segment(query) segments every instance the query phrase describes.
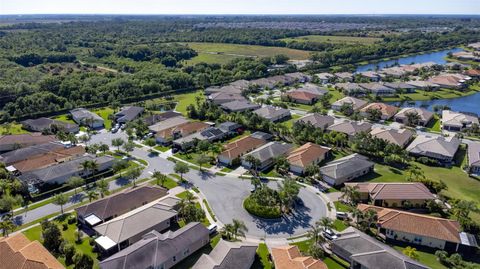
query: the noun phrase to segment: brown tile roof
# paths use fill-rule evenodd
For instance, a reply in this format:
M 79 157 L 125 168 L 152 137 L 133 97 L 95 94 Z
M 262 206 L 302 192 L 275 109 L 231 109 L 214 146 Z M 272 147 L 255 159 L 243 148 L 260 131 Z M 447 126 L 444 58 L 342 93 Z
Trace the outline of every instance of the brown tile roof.
M 167 129 L 157 133 L 155 137 L 161 137 L 165 139 L 172 137 L 174 133 L 179 133 L 183 136 L 187 136 L 188 135 L 205 129 L 211 126 L 203 122 L 187 122 Z
M 411 140 L 414 134 L 413 132 L 407 129 L 387 129 L 379 127 L 377 128 L 373 128 L 370 134 L 375 137 L 396 145 L 403 147 Z
M 0 237 L 0 269 L 61 269 L 65 267 L 59 262 L 37 241 L 30 242 L 22 233 L 16 233 L 18 234 L 8 237 Z
M 460 225 L 457 221 L 418 214 L 369 205 L 361 204 L 356 207 L 361 211 L 373 210 L 377 212 L 378 219 L 377 224 L 379 227 L 391 230 L 404 232 L 406 233 L 444 240 L 449 242 L 460 243 Z
M 480 70 L 478 69 L 469 69 L 471 70 L 467 70 L 465 73 L 466 75 L 474 77 L 479 76 L 480 76 Z
M 29 134 L 7 135 L 0 136 L 0 145 L 19 144 L 23 146 L 27 146 L 41 144 L 55 141 L 59 140 L 53 135 L 43 135 L 40 133 L 27 133 Z
M 80 156 L 85 153 L 85 149 L 80 146 L 76 146 L 69 148 L 61 148 L 44 154 L 32 156 L 33 157 L 21 161 L 14 164 L 14 167 L 21 172 L 25 172 L 30 171 L 41 168 L 47 167 L 54 164 L 63 162 L 68 161 L 73 157 Z
M 320 156 L 324 157 L 330 150 L 329 148 L 323 147 L 319 145 L 309 142 L 296 149 L 291 152 L 287 158 L 287 161 L 292 165 L 293 165 L 305 168 L 307 166 L 315 162 Z
M 327 265 L 323 262 L 319 260 L 314 259 L 309 256 L 302 256 L 297 246 L 284 246 L 272 248 L 272 257 L 274 261 L 275 267 L 277 269 L 328 269 Z
M 319 95 L 309 92 L 298 90 L 295 91 L 287 92 L 285 95 L 290 97 L 291 99 L 296 100 L 301 100 L 310 102 L 320 96 L 321 95 Z
M 232 142 L 226 145 L 225 144 L 224 151 L 219 155 L 223 155 L 229 159 L 235 159 L 252 150 L 265 144 L 266 144 L 266 141 L 262 139 L 255 138 L 250 136 L 247 136 Z
M 420 199 L 430 200 L 435 199 L 435 196 L 430 192 L 426 186 L 421 183 L 416 182 L 412 183 L 345 183 L 345 185 L 355 186 L 358 187 L 358 192 L 363 193 L 368 193 L 373 200 L 389 200 L 387 199 L 396 200 L 416 200 L 414 199 L 422 200 Z
M 383 103 L 372 103 L 367 105 L 360 110 L 362 112 L 366 112 L 370 109 L 379 110 L 382 114 L 383 115 L 390 117 L 389 118 L 394 116 L 398 109 L 397 107 Z

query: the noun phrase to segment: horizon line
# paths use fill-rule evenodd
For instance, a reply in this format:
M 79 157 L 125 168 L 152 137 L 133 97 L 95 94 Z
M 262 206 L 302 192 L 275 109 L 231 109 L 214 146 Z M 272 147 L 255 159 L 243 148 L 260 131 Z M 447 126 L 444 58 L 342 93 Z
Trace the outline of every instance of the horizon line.
M 454 13 L 289 13 L 220 13 L 149 13 L 13 13 L 9 14 L 0 14 L 0 16 L 26 16 L 35 15 L 39 16 L 48 15 L 73 15 L 96 16 L 104 16 L 106 15 L 111 16 L 115 15 L 116 16 L 393 16 L 456 16 L 480 16 L 480 14 Z

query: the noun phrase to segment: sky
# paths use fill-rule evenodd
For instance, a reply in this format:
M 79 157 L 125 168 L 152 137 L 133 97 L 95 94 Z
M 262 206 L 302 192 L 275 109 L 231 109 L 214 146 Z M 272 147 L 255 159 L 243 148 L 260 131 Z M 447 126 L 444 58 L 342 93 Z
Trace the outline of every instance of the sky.
M 480 0 L 0 0 L 0 14 L 4 15 L 9 14 L 475 14 L 480 15 Z

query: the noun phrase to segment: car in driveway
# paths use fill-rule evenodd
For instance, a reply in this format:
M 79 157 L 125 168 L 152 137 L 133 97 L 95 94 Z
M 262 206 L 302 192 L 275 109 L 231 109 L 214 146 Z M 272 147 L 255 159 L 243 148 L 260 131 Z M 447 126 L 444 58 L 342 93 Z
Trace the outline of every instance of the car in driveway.
M 336 214 L 337 219 L 343 220 L 348 219 L 348 214 L 345 212 L 337 211 Z
M 334 240 L 338 238 L 338 235 L 330 229 L 328 229 L 328 228 L 324 230 L 323 233 L 322 233 L 325 238 L 329 240 Z

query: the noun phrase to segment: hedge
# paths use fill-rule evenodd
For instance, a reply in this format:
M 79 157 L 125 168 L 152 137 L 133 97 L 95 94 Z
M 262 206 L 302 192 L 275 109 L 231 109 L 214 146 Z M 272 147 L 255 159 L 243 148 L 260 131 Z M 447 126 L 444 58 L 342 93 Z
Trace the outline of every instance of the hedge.
M 279 206 L 263 206 L 256 203 L 256 201 L 249 196 L 244 201 L 243 205 L 246 210 L 251 214 L 255 216 L 263 218 L 270 219 L 280 218 L 282 215 L 281 211 Z

